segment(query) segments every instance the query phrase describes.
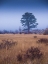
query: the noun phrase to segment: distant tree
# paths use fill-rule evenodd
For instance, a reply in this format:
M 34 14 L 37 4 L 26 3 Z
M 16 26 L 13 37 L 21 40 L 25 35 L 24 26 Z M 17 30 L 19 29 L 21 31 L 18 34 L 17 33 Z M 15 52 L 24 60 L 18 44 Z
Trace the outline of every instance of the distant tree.
M 21 27 L 19 27 L 19 32 L 21 35 L 22 29 L 21 31 Z
M 9 33 L 9 31 L 5 30 L 3 30 L 4 35 L 5 33 Z
M 48 28 L 46 28 L 43 34 L 46 35 L 48 35 Z
M 18 34 L 19 33 L 18 30 L 15 30 L 15 34 Z
M 2 31 L 0 31 L 0 34 L 2 34 Z
M 24 26 L 24 30 L 27 30 L 29 34 L 31 28 L 35 28 L 38 24 L 37 22 L 36 24 L 36 19 L 34 15 L 32 13 L 26 12 L 27 13 L 23 14 L 21 20 L 22 26 Z
M 14 34 L 15 34 L 15 32 L 11 30 L 10 31 L 9 33 Z

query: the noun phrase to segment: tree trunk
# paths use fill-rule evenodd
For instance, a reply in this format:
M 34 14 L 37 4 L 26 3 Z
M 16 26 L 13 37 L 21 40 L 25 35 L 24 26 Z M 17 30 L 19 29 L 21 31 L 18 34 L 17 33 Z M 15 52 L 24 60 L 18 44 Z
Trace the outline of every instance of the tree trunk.
M 29 25 L 29 21 L 28 23 L 28 35 L 30 31 Z

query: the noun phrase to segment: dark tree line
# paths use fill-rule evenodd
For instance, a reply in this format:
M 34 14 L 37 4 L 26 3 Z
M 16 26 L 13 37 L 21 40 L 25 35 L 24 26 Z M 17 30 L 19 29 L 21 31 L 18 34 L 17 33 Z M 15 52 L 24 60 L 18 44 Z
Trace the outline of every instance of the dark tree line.
M 20 33 L 16 30 L 17 31 L 12 31 L 2 30 L 4 31 L 0 31 L 0 34 L 17 34 Z

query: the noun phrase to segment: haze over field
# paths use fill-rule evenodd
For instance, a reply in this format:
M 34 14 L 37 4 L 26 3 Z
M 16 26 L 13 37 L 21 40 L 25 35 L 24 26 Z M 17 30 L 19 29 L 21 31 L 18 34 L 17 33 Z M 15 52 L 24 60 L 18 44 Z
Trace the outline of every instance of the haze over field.
M 22 15 L 26 12 L 30 12 L 34 14 L 37 19 L 37 21 L 39 24 L 37 28 L 40 29 L 44 29 L 48 27 L 48 0 L 0 0 L 0 30 L 5 30 L 3 29 L 10 30 L 15 30 L 19 28 L 20 26 L 21 28 L 21 24 L 20 21 L 22 17 Z

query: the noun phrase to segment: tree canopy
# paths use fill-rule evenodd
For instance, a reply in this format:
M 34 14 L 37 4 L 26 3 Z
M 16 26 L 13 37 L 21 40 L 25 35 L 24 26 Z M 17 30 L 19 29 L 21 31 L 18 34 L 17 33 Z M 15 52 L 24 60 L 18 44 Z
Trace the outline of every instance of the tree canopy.
M 22 26 L 24 26 L 24 30 L 28 30 L 28 34 L 29 33 L 31 28 L 34 28 L 39 24 L 35 22 L 37 22 L 35 17 L 32 13 L 26 12 L 27 13 L 23 14 L 21 20 Z

